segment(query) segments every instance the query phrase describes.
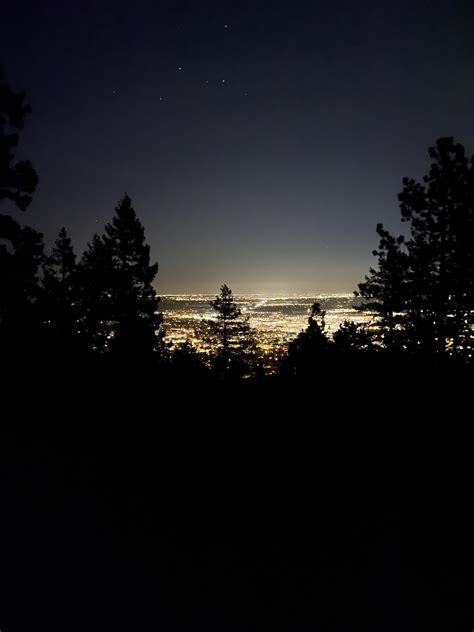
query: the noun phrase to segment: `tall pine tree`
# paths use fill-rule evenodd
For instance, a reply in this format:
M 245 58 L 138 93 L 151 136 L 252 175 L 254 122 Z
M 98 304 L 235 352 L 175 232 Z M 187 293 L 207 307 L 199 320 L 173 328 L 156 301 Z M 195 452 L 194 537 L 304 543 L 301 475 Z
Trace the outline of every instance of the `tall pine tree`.
M 452 137 L 438 139 L 435 146 L 428 148 L 432 162 L 430 170 L 421 183 L 409 178 L 404 178 L 402 191 L 399 196 L 402 220 L 410 224 L 411 239 L 407 242 L 410 265 L 409 286 L 413 329 L 418 335 L 418 344 L 427 351 L 443 352 L 451 350 L 470 356 L 472 345 L 472 329 L 474 309 L 474 157 L 468 158 L 462 145 L 455 143 Z
M 37 337 L 36 327 L 37 323 L 35 305 L 40 291 L 38 283 L 38 269 L 42 260 L 43 251 L 42 234 L 29 227 L 23 227 L 9 215 L 0 213 L 0 342 L 4 350 L 8 347 L 15 349 L 31 347 Z M 14 93 L 6 83 L 0 82 L 0 203 L 10 201 L 23 211 L 30 205 L 38 180 L 37 174 L 29 161 L 15 161 L 15 150 L 18 144 L 19 134 L 30 108 L 24 101 L 24 93 Z
M 80 334 L 88 351 L 103 353 L 110 350 L 110 341 L 113 334 L 113 306 L 112 302 L 113 266 L 109 251 L 103 239 L 95 233 L 82 256 L 78 269 L 78 286 L 80 315 Z
M 405 339 L 401 332 L 401 327 L 404 322 L 403 312 L 408 302 L 407 290 L 408 258 L 403 249 L 404 237 L 395 238 L 385 229 L 382 224 L 378 224 L 376 229 L 380 239 L 379 248 L 371 253 L 378 258 L 378 268 L 371 268 L 363 283 L 359 284 L 359 290 L 356 295 L 367 300 L 359 309 L 370 310 L 376 313 L 378 317 L 381 342 L 385 348 L 392 349 L 403 346 Z
M 55 242 L 51 254 L 47 257 L 43 266 L 43 286 L 44 290 L 41 302 L 43 326 L 48 334 L 49 344 L 54 345 L 57 350 L 63 353 L 69 353 L 77 349 L 79 338 L 80 319 L 77 270 L 76 257 L 71 240 L 63 226 Z
M 105 226 L 105 233 L 103 237 L 95 236 L 84 255 L 81 264 L 82 298 L 85 309 L 86 330 L 95 350 L 112 351 L 124 355 L 139 355 L 163 349 L 161 328 L 162 316 L 158 311 L 159 299 L 152 284 L 158 270 L 158 263 L 150 264 L 150 248 L 145 242 L 144 228 L 137 217 L 129 196 L 125 195 L 116 208 L 116 214 L 112 221 Z
M 378 269 L 371 269 L 365 283 L 359 286 L 361 296 L 369 299 L 369 307 L 374 307 L 382 316 L 382 327 L 388 347 L 401 338 L 405 346 L 417 352 L 442 354 L 453 353 L 471 359 L 474 343 L 473 336 L 474 314 L 474 157 L 468 158 L 462 145 L 455 143 L 452 137 L 438 139 L 435 146 L 428 149 L 432 162 L 429 173 L 419 182 L 411 178 L 404 178 L 402 191 L 398 196 L 403 221 L 409 224 L 410 237 L 394 239 L 380 224 L 377 230 L 381 238 L 379 250 L 373 253 L 379 258 Z
M 23 128 L 25 119 L 31 110 L 30 106 L 24 103 L 25 97 L 24 93 L 14 93 L 6 83 L 0 82 L 0 200 L 9 200 L 22 210 L 26 210 L 32 200 L 32 194 L 37 186 L 38 180 L 36 172 L 29 161 L 19 161 L 14 163 L 14 151 L 18 144 L 19 136 L 18 131 Z
M 222 376 L 232 376 L 239 377 L 252 375 L 256 368 L 256 343 L 254 333 L 249 324 L 248 318 L 243 317 L 240 309 L 235 302 L 232 290 L 224 283 L 220 289 L 220 294 L 216 296 L 215 300 L 210 302 L 211 307 L 216 311 L 217 321 L 211 325 L 211 334 L 215 338 L 217 350 L 214 356 L 214 369 Z

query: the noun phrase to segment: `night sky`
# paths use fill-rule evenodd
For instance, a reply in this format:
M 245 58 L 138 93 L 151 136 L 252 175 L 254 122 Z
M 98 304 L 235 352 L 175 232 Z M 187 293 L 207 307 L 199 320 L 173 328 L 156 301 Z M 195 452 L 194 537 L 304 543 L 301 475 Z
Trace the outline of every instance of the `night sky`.
M 372 262 L 371 250 L 378 244 L 374 228 L 379 220 L 395 231 L 400 230 L 397 198 L 403 176 L 421 177 L 428 169 L 427 147 L 441 136 L 452 135 L 474 153 L 474 4 L 466 1 L 341 1 L 336 2 L 172 1 L 99 2 L 98 1 L 9 3 L 2 10 L 2 49 L 0 54 L 7 80 L 15 90 L 25 90 L 33 109 L 21 138 L 19 157 L 31 159 L 41 179 L 33 203 L 21 220 L 44 232 L 48 248 L 63 224 L 70 232 L 79 253 L 112 216 L 115 204 L 125 191 L 131 196 L 160 269 L 155 285 L 160 293 L 215 292 L 224 281 L 237 292 L 284 293 L 353 291 Z

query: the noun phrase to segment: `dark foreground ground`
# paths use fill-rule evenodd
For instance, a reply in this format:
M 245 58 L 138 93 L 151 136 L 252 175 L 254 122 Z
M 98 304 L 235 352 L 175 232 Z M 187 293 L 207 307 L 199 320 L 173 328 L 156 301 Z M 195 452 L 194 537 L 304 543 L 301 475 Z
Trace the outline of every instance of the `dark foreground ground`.
M 154 375 L 129 367 L 49 368 L 41 373 L 32 365 L 8 372 L 2 396 L 0 532 L 0 627 L 3 632 L 39 630 L 55 631 L 154 630 L 171 631 L 318 630 L 473 630 L 474 588 L 470 409 L 464 409 L 471 396 L 470 374 L 394 367 L 356 373 L 354 367 L 340 366 L 306 380 L 238 385 Z

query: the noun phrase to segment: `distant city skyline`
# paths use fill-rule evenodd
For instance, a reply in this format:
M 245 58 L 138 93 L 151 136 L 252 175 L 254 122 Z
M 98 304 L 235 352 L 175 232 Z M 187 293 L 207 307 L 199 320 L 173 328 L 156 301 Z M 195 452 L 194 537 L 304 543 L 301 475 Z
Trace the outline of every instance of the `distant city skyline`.
M 353 297 L 353 292 L 334 292 L 320 293 L 308 292 L 304 293 L 278 294 L 254 293 L 233 293 L 236 299 L 257 298 L 277 299 L 294 298 L 308 299 L 322 297 L 326 298 L 339 297 Z M 180 292 L 182 293 L 171 293 L 163 294 L 163 298 L 179 298 L 183 297 L 195 299 L 200 298 L 205 298 L 209 297 L 214 298 L 214 295 L 220 292 L 209 292 L 202 293 L 198 292 L 194 293 Z
M 165 296 L 180 296 L 200 295 L 213 296 L 219 293 L 220 286 L 224 283 L 228 285 L 236 296 L 254 296 L 280 298 L 291 296 L 308 297 L 322 295 L 352 295 L 357 288 L 357 283 L 363 281 L 363 277 L 359 278 L 352 289 L 337 288 L 333 289 L 335 285 L 329 280 L 325 283 L 320 280 L 320 287 L 312 289 L 310 285 L 301 283 L 297 279 L 283 283 L 277 281 L 273 282 L 243 281 L 235 279 L 233 283 L 228 277 L 214 283 L 207 281 L 200 282 L 196 281 L 194 285 L 184 285 L 181 281 L 181 287 L 178 292 L 174 289 L 179 282 L 168 281 L 160 272 L 154 285 L 158 294 Z M 235 273 L 227 276 L 235 278 Z M 321 289 L 322 285 L 326 289 Z
M 289 343 L 306 327 L 313 303 L 318 301 L 325 312 L 325 331 L 330 337 L 346 321 L 368 324 L 373 318 L 373 314 L 353 309 L 355 301 L 350 294 L 329 294 L 301 296 L 278 296 L 240 295 L 236 294 L 234 300 L 241 310 L 242 316 L 249 319 L 249 324 L 256 333 L 259 347 L 269 359 L 286 351 Z M 164 319 L 164 328 L 166 339 L 174 344 L 180 344 L 186 341 L 190 342 L 199 350 L 205 353 L 212 345 L 202 333 L 202 328 L 210 320 L 215 319 L 216 313 L 209 301 L 215 297 L 211 294 L 198 294 L 196 295 L 184 295 L 164 296 L 160 306 Z

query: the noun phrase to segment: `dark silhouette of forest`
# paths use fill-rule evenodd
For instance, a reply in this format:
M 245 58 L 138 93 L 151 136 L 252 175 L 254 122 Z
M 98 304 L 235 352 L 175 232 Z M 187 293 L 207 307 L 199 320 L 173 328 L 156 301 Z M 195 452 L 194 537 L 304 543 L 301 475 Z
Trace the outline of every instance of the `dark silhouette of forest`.
M 462 450 L 463 424 L 468 423 L 474 327 L 474 161 L 452 137 L 439 138 L 429 150 L 430 170 L 421 182 L 405 177 L 399 197 L 404 234 L 396 237 L 379 224 L 375 263 L 354 295 L 359 306 L 373 315 L 369 327 L 346 322 L 330 337 L 321 305 L 314 303 L 306 328 L 294 339 L 271 372 L 259 352 L 258 337 L 236 303 L 231 289 L 225 283 L 211 303 L 216 319 L 203 325 L 202 338 L 212 352 L 203 355 L 189 342 L 173 346 L 166 342 L 155 283 L 159 265 L 152 261 L 143 226 L 127 193 L 119 200 L 102 234 L 92 235 L 84 254 L 77 253 L 65 226 L 47 253 L 41 234 L 8 215 L 8 203 L 27 213 L 39 179 L 31 162 L 15 160 L 22 127 L 30 113 L 25 96 L 0 83 L 0 341 L 2 372 L 1 497 L 0 628 L 7 632 L 22 630 L 249 630 L 472 630 L 473 550 L 469 499 L 464 487 L 467 475 L 459 465 L 473 458 Z M 400 509 L 403 504 L 405 528 L 401 557 Z M 454 471 L 448 463 L 449 453 L 459 461 Z
M 102 235 L 94 234 L 84 253 L 78 258 L 66 228 L 62 228 L 50 253 L 45 251 L 41 234 L 4 213 L 0 214 L 0 342 L 5 354 L 15 357 L 46 358 L 67 364 L 112 364 L 133 362 L 153 366 L 162 373 L 180 379 L 196 375 L 220 380 L 263 379 L 266 372 L 256 336 L 235 303 L 231 290 L 224 284 L 212 305 L 217 318 L 201 333 L 210 343 L 211 354 L 202 355 L 189 342 L 175 348 L 164 340 L 163 321 L 154 284 L 159 264 L 151 262 L 145 231 L 127 194 L 123 195 Z M 380 223 L 376 229 L 381 242 L 373 253 L 377 260 L 355 294 L 363 301 L 359 309 L 370 310 L 374 317 L 370 327 L 345 322 L 332 337 L 327 334 L 319 304 L 314 305 L 305 330 L 289 344 L 287 354 L 281 358 L 276 375 L 283 380 L 305 378 L 320 370 L 323 364 L 355 363 L 380 365 L 395 361 L 409 366 L 422 362 L 425 366 L 472 365 L 474 297 L 474 165 L 462 146 L 451 138 L 440 138 L 429 150 L 431 168 L 421 183 L 406 177 L 399 197 L 402 221 L 408 226 L 407 235 L 393 236 Z M 39 179 L 30 161 L 14 162 L 20 131 L 30 111 L 23 94 L 13 92 L 5 82 L 1 87 L 0 199 L 27 211 Z

